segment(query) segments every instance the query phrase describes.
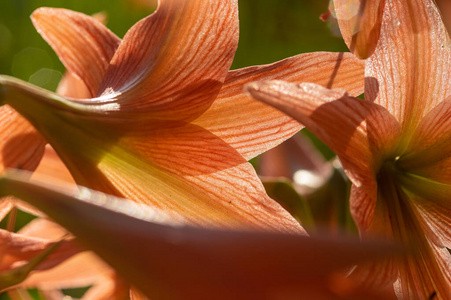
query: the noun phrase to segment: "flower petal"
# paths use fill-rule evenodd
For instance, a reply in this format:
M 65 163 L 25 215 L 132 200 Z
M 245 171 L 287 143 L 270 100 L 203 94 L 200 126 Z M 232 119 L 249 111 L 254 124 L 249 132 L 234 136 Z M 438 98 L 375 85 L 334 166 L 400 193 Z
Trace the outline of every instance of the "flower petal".
M 362 241 L 371 238 L 378 238 L 391 241 L 394 241 L 393 231 L 390 214 L 384 201 L 379 201 L 375 202 L 377 196 L 373 195 L 366 195 L 366 188 L 358 188 L 352 185 L 350 199 L 350 206 L 352 215 L 359 228 Z M 393 259 L 389 259 L 382 262 L 370 262 L 357 266 L 351 275 L 351 279 L 353 279 L 364 287 L 382 290 L 391 286 L 398 276 L 398 263 Z
M 30 260 L 44 250 L 55 245 L 57 242 L 39 238 L 29 237 L 4 230 L 0 230 L 0 237 L 1 245 L 0 250 L 1 258 L 1 263 L 0 270 L 11 270 L 17 263 Z M 48 269 L 58 264 L 68 258 L 81 251 L 81 249 L 71 240 L 64 240 L 43 262 L 39 264 L 38 269 Z
M 54 240 L 61 239 L 68 235 L 67 231 L 57 224 L 47 219 L 43 218 L 36 218 L 31 221 L 17 232 L 20 234 L 29 237 L 41 238 L 42 239 Z
M 244 85 L 253 81 L 275 79 L 285 80 L 291 82 L 311 82 L 332 88 L 344 88 L 352 94 L 357 96 L 363 92 L 364 64 L 348 53 L 317 52 L 298 55 L 269 65 L 250 67 L 229 72 L 223 87 L 215 101 L 209 109 L 199 117 L 193 123 L 205 128 L 228 143 L 247 159 L 251 159 L 257 155 L 275 146 L 292 135 L 302 127 L 297 122 L 270 107 L 252 99 L 242 92 Z
M 401 123 L 403 130 L 407 130 L 406 141 L 412 135 L 414 130 L 423 116 L 447 96 L 451 93 L 450 68 L 451 70 L 451 49 L 448 35 L 441 20 L 439 13 L 432 0 L 415 0 L 409 1 L 397 0 L 395 1 L 387 1 L 383 21 L 379 43 L 374 53 L 366 62 L 365 76 L 368 78 L 365 90 L 365 98 L 370 101 L 374 101 L 383 106 Z
M 330 147 L 339 157 L 347 174 L 356 186 L 361 186 L 363 182 L 374 182 L 374 174 L 385 157 L 391 155 L 390 153 L 398 141 L 400 130 L 399 125 L 389 113 L 382 107 L 373 103 L 348 96 L 343 90 L 329 90 L 317 85 L 305 83 L 299 85 L 278 81 L 264 81 L 248 85 L 247 90 L 252 96 L 261 101 L 277 108 L 298 120 Z
M 58 265 L 50 269 L 31 273 L 21 284 L 20 287 L 31 288 L 38 288 L 48 290 L 52 289 L 73 288 L 85 286 L 94 285 L 105 280 L 105 279 L 114 275 L 114 270 L 101 260 L 98 256 L 91 252 L 84 251 L 64 261 Z
M 96 95 L 101 81 L 104 76 L 109 63 L 115 52 L 121 40 L 111 32 L 100 22 L 94 18 L 84 14 L 65 9 L 49 8 L 38 8 L 32 15 L 32 21 L 38 31 L 54 50 L 69 72 L 73 74 L 84 82 L 90 93 L 91 98 Z
M 51 179 L 49 178 L 54 178 L 64 182 L 76 184 L 72 176 L 53 148 L 49 145 L 46 145 L 44 155 L 40 163 L 37 168 L 34 172 L 30 179 L 33 181 L 43 181 Z
M 117 143 L 118 151 L 111 150 L 109 156 L 104 157 L 97 165 L 108 181 L 112 183 L 117 195 L 157 207 L 170 213 L 174 213 L 191 224 L 233 227 L 260 227 L 286 231 L 303 231 L 298 223 L 280 206 L 268 197 L 252 166 L 237 152 L 225 142 L 202 128 L 190 124 L 178 125 L 166 123 L 157 126 L 153 129 L 148 126 L 141 126 L 125 134 Z M 93 187 L 101 184 L 95 183 Z
M 11 210 L 14 207 L 10 197 L 5 198 L 1 199 L 0 204 L 0 220 L 3 220 L 6 216 Z
M 276 293 L 299 295 L 299 288 L 313 286 L 318 287 L 317 291 L 327 290 L 330 276 L 351 264 L 396 253 L 395 247 L 385 244 L 353 241 L 344 239 L 313 238 L 277 233 L 226 231 L 212 230 L 155 223 L 132 217 L 140 212 L 129 201 L 123 200 L 119 209 L 111 209 L 118 203 L 116 198 L 111 203 L 109 197 L 98 193 L 84 193 L 84 200 L 64 194 L 55 192 L 44 187 L 30 184 L 11 176 L 2 178 L 1 185 L 4 191 L 8 191 L 18 197 L 29 200 L 80 238 L 89 247 L 96 251 L 122 275 L 150 298 L 188 298 L 207 299 L 215 295 L 225 299 L 257 296 L 259 298 Z
M 112 299 L 119 300 L 123 300 L 130 299 L 130 288 L 129 284 L 125 282 L 120 278 L 116 274 L 110 277 L 106 277 L 102 280 L 101 280 L 88 290 L 83 296 L 82 300 L 108 300 Z
M 449 155 L 451 152 L 451 96 L 444 100 L 434 108 L 422 119 L 405 152 L 399 159 L 399 164 L 400 168 L 407 170 L 411 173 L 440 182 L 448 182 L 451 177 L 451 164 Z
M 8 105 L 4 105 L 0 107 L 0 136 L 0 172 L 3 172 L 7 168 L 12 168 L 28 170 L 32 171 L 36 168 L 44 153 L 44 147 L 46 143 L 39 133 L 31 126 L 29 122 Z
M 335 17 L 337 18 L 343 38 L 348 47 L 353 54 L 362 59 L 368 58 L 374 51 L 377 45 L 379 39 L 383 13 L 384 12 L 385 0 L 333 0 Z
M 127 33 L 112 60 L 100 90 L 101 96 L 116 97 L 122 112 L 145 113 L 147 118 L 186 120 L 196 118 L 209 107 L 217 95 L 226 77 L 234 56 L 238 41 L 238 6 L 236 0 L 217 1 L 213 0 L 194 0 L 190 1 L 174 0 L 161 0 L 155 13 L 134 25 Z
M 451 264 L 451 256 L 449 252 L 446 258 L 439 254 L 437 246 L 431 241 L 427 226 L 413 203 L 416 199 L 410 194 L 425 191 L 425 185 L 415 180 L 408 180 L 411 176 L 404 174 L 391 175 L 388 172 L 379 178 L 379 190 L 378 205 L 383 206 L 388 218 L 378 221 L 387 223 L 386 227 L 391 226 L 394 240 L 401 242 L 408 247 L 410 253 L 400 258 L 398 263 L 399 269 L 399 286 L 396 292 L 401 298 L 410 299 L 426 299 L 432 297 L 435 293 L 438 299 L 448 299 L 451 295 L 451 281 L 448 280 L 449 276 L 449 269 L 444 272 L 444 266 Z
M 90 98 L 91 94 L 87 87 L 83 81 L 83 80 L 77 77 L 70 72 L 66 72 L 59 83 L 57 89 L 57 94 L 66 97 L 78 99 L 83 99 Z
M 409 196 L 410 196 L 412 205 L 416 208 L 418 216 L 421 220 L 429 239 L 436 243 L 437 247 L 446 247 L 451 248 L 451 203 L 449 200 L 449 195 L 451 195 L 451 185 L 445 183 L 441 183 L 412 174 L 405 174 L 399 177 L 399 181 L 403 184 L 404 187 L 410 191 Z

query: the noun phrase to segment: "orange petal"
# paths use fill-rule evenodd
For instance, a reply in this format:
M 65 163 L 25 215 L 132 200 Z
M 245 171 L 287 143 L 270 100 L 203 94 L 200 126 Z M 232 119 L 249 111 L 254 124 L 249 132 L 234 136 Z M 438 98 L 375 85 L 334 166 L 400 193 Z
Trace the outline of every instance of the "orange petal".
M 209 109 L 192 123 L 202 126 L 228 143 L 247 159 L 251 159 L 257 155 L 275 146 L 292 135 L 302 127 L 297 122 L 270 107 L 252 99 L 243 93 L 244 85 L 253 81 L 260 80 L 278 79 L 293 82 L 311 82 L 332 88 L 344 88 L 352 94 L 357 96 L 363 92 L 364 64 L 349 53 L 338 53 L 319 52 L 302 54 L 268 65 L 250 67 L 229 72 L 223 87 L 215 101 Z
M 451 152 L 451 96 L 434 108 L 422 119 L 405 152 L 399 159 L 399 164 L 402 169 L 408 170 L 412 173 L 441 182 L 448 182 L 451 177 L 450 168 L 451 167 L 449 155 Z
M 14 207 L 10 197 L 5 197 L 0 200 L 0 220 L 3 220 L 6 216 L 11 210 Z
M 445 183 L 441 183 L 412 174 L 407 174 L 399 178 L 404 187 L 410 191 L 409 195 L 412 204 L 417 210 L 418 217 L 421 221 L 430 240 L 434 241 L 438 247 L 446 247 L 451 248 L 451 204 L 448 197 L 451 195 L 451 185 Z
M 90 92 L 85 84 L 82 79 L 80 79 L 71 73 L 70 72 L 66 72 L 59 83 L 57 89 L 57 94 L 62 96 L 67 97 L 78 99 L 83 99 L 92 97 Z
M 394 1 L 387 1 L 383 21 L 379 43 L 374 53 L 366 62 L 366 72 L 367 82 L 365 90 L 365 98 L 383 106 L 394 115 L 408 133 L 405 137 L 407 141 L 423 116 L 447 96 L 451 93 L 451 83 L 449 70 L 451 69 L 451 49 L 448 35 L 441 20 L 439 13 L 432 0 L 415 0 L 409 1 L 398 0 Z
M 120 40 L 100 22 L 94 18 L 84 14 L 65 9 L 49 8 L 38 8 L 32 15 L 32 21 L 38 31 L 54 50 L 69 72 L 72 73 L 83 81 L 88 89 L 91 97 L 96 95 L 101 81 L 112 57 L 120 42 Z
M 104 280 L 100 280 L 84 294 L 81 300 L 108 300 L 112 299 L 117 300 L 126 300 L 130 299 L 130 286 L 120 278 L 115 275 L 109 277 L 105 277 Z
M 400 133 L 399 123 L 382 107 L 373 103 L 350 97 L 342 90 L 329 90 L 317 85 L 306 83 L 298 85 L 279 81 L 265 81 L 251 84 L 247 86 L 248 92 L 257 99 L 281 110 L 299 121 L 326 143 L 340 158 L 347 174 L 356 186 L 361 186 L 363 182 L 370 182 L 374 180 L 374 174 L 385 157 L 390 155 L 392 149 L 396 143 Z
M 0 238 L 1 244 L 0 248 L 1 264 L 1 270 L 7 270 L 13 268 L 18 263 L 24 262 L 31 259 L 45 249 L 50 247 L 56 243 L 53 241 L 39 238 L 29 237 L 23 235 L 10 232 L 4 230 L 0 230 Z M 82 250 L 72 241 L 68 240 L 62 242 L 62 244 L 46 258 L 43 262 L 39 264 L 38 269 L 47 269 L 51 268 Z
M 385 0 L 333 0 L 335 17 L 337 18 L 343 38 L 348 47 L 353 54 L 362 59 L 368 58 L 374 51 L 377 45 L 379 39 L 383 13 L 384 12 Z
M 376 209 L 377 193 L 377 186 L 376 180 L 366 182 L 364 186 L 358 187 L 353 184 L 351 188 L 350 199 L 350 210 L 353 218 L 362 235 L 366 233 L 369 229 L 373 222 L 379 222 L 378 218 L 375 218 L 374 215 Z
M 109 155 L 96 164 L 104 175 L 95 178 L 106 179 L 113 184 L 116 195 L 154 206 L 185 220 L 192 224 L 208 226 L 245 227 L 260 227 L 286 231 L 303 231 L 298 223 L 280 206 L 268 197 L 252 166 L 235 150 L 216 136 L 197 126 L 189 124 L 181 125 L 165 123 L 153 128 L 142 126 L 130 131 L 121 138 L 117 145 L 120 151 L 111 150 Z M 88 176 L 86 184 L 91 180 L 92 188 L 103 185 L 93 182 L 94 178 Z
M 400 279 L 395 285 L 395 290 L 399 299 L 451 299 L 451 274 L 450 270 L 451 260 L 451 255 L 448 249 L 444 248 L 440 248 L 430 243 L 419 251 L 423 252 L 415 256 L 406 256 L 400 270 Z
M 0 172 L 3 172 L 7 168 L 12 168 L 28 170 L 32 171 L 36 168 L 44 152 L 44 147 L 46 143 L 39 133 L 32 127 L 28 121 L 21 116 L 13 109 L 7 105 L 0 106 L 0 133 L 1 137 L 0 142 Z
M 413 202 L 419 202 L 412 194 L 425 191 L 425 184 L 417 180 L 409 182 L 410 175 L 402 173 L 393 178 L 390 174 L 380 177 L 378 182 L 380 186 L 378 198 L 378 204 L 384 207 L 386 216 L 384 220 L 378 220 L 391 225 L 385 225 L 385 227 L 391 226 L 393 238 L 401 242 L 408 247 L 410 253 L 400 258 L 398 263 L 399 269 L 399 286 L 397 292 L 404 299 L 429 299 L 434 292 L 438 299 L 448 299 L 451 295 L 451 281 L 448 280 L 449 276 L 449 270 L 444 272 L 443 267 L 451 264 L 451 256 L 448 252 L 444 262 L 442 256 L 437 252 L 438 248 L 431 240 L 426 224 L 417 210 Z M 446 252 L 448 250 L 441 248 Z
M 441 12 L 442 17 L 446 27 L 447 27 L 448 32 L 451 32 L 451 17 L 450 19 L 451 11 L 451 2 L 450 2 L 447 0 L 435 0 L 435 2 L 440 10 Z
M 61 160 L 55 151 L 50 145 L 46 145 L 44 155 L 38 167 L 35 171 L 31 177 L 31 180 L 42 181 L 47 180 L 50 178 L 54 178 L 64 182 L 76 184 L 72 176 L 67 168 Z
M 141 290 L 149 298 L 180 298 L 184 297 L 202 299 L 211 298 L 213 294 L 225 299 L 236 298 L 245 293 L 248 299 L 276 293 L 298 293 L 304 287 L 308 292 L 311 285 L 327 291 L 330 276 L 350 265 L 363 261 L 396 253 L 395 248 L 387 244 L 373 243 L 361 243 L 357 241 L 344 239 L 310 238 L 297 235 L 263 232 L 220 231 L 155 223 L 132 217 L 140 213 L 132 202 L 124 200 L 118 208 L 118 200 L 98 193 L 84 193 L 84 200 L 54 191 L 22 181 L 19 176 L 2 178 L 2 186 L 16 196 L 23 197 L 66 227 L 98 253 L 132 284 Z
M 34 237 L 43 239 L 54 240 L 61 239 L 69 234 L 67 231 L 57 224 L 47 219 L 41 218 L 36 218 L 31 221 L 17 232 L 20 234 L 30 237 Z
M 377 238 L 392 241 L 394 240 L 393 229 L 391 222 L 391 216 L 387 209 L 385 201 L 379 201 L 375 202 L 377 195 L 367 195 L 364 188 L 358 188 L 352 185 L 350 199 L 350 206 L 352 215 L 358 226 L 362 240 Z M 359 265 L 352 272 L 351 277 L 363 287 L 381 290 L 385 289 L 391 286 L 398 276 L 398 262 L 393 259 L 388 259 L 382 262 L 370 262 Z
M 362 198 L 358 197 L 353 198 L 358 200 L 351 200 L 351 209 L 361 230 L 365 229 L 372 220 L 377 195 L 375 174 L 384 159 L 391 156 L 391 152 L 398 140 L 400 132 L 399 124 L 384 108 L 371 102 L 365 101 L 350 97 L 342 90 L 329 90 L 314 84 L 303 84 L 297 85 L 279 81 L 266 81 L 248 85 L 247 89 L 253 97 L 277 108 L 298 120 L 330 147 L 339 157 L 346 173 L 353 183 L 367 196 Z
M 190 1 L 174 0 L 161 0 L 155 13 L 134 25 L 127 33 L 112 60 L 100 90 L 103 96 L 114 97 L 120 105 L 122 115 L 126 112 L 145 113 L 147 118 L 166 119 L 192 119 L 198 116 L 209 107 L 217 95 L 226 77 L 234 56 L 238 41 L 238 6 L 236 0 L 219 1 L 211 0 L 194 0 Z
M 114 270 L 101 260 L 98 256 L 91 252 L 84 251 L 64 261 L 58 265 L 50 269 L 37 271 L 30 274 L 20 285 L 21 287 L 30 288 L 37 288 L 46 290 L 68 288 L 74 288 L 95 285 L 104 281 L 114 275 Z

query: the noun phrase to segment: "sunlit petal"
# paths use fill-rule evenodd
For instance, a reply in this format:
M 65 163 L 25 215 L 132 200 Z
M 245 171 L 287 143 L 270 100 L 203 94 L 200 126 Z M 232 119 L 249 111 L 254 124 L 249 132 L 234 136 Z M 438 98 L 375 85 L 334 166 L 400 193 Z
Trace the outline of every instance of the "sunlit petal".
M 374 172 L 379 166 L 384 156 L 389 156 L 399 137 L 400 130 L 399 125 L 394 119 L 383 107 L 367 101 L 363 101 L 349 96 L 342 90 L 329 90 L 314 84 L 303 84 L 297 85 L 279 81 L 267 81 L 248 85 L 247 89 L 254 98 L 276 107 L 299 121 L 326 143 L 340 158 L 348 175 L 355 185 L 360 186 L 365 182 L 374 181 Z
M 31 259 L 45 249 L 50 247 L 56 242 L 49 240 L 25 236 L 23 235 L 14 233 L 3 230 L 0 230 L 1 247 L 0 248 L 1 264 L 0 268 L 3 270 L 8 270 L 14 267 L 16 263 L 20 263 Z M 54 250 L 45 261 L 38 265 L 38 269 L 48 269 L 58 264 L 68 258 L 81 251 L 81 249 L 72 241 L 68 240 L 63 242 L 55 251 Z
M 115 95 L 123 113 L 132 111 L 136 113 L 146 113 L 146 117 L 161 119 L 191 119 L 198 116 L 209 107 L 217 95 L 226 77 L 234 56 L 238 41 L 238 6 L 235 0 L 220 1 L 206 0 L 183 1 L 179 0 L 161 0 L 156 12 L 136 24 L 128 31 L 111 62 L 100 89 L 101 96 Z
M 32 15 L 32 21 L 38 31 L 43 37 L 52 47 L 69 72 L 76 76 L 84 82 L 90 93 L 90 97 L 95 96 L 99 88 L 100 83 L 104 76 L 110 61 L 121 40 L 117 37 L 100 22 L 94 18 L 80 13 L 65 9 L 49 8 L 39 8 Z
M 363 92 L 363 63 L 348 53 L 317 52 L 298 55 L 269 65 L 250 67 L 229 72 L 223 87 L 215 101 L 209 109 L 192 123 L 202 126 L 228 143 L 247 159 L 250 159 L 285 140 L 301 128 L 299 124 L 284 114 L 270 107 L 252 99 L 243 93 L 244 85 L 253 81 L 275 79 L 285 80 L 291 82 L 301 82 L 306 81 L 316 83 L 329 88 L 344 88 L 352 94 L 357 96 Z
M 366 62 L 366 68 L 365 75 L 367 79 L 365 90 L 365 98 L 370 101 L 374 101 L 383 106 L 394 115 L 408 133 L 405 138 L 408 139 L 424 115 L 451 93 L 451 81 L 449 77 L 451 66 L 451 50 L 448 36 L 437 9 L 431 0 L 415 0 L 409 1 L 397 0 L 395 1 L 387 1 L 383 21 L 379 43 L 374 53 Z
M 0 171 L 3 171 L 7 168 L 14 168 L 28 170 L 34 170 L 37 166 L 44 152 L 44 147 L 46 143 L 39 133 L 32 127 L 28 121 L 21 116 L 9 106 L 5 105 L 0 107 L 0 126 L 1 130 L 0 149 Z
M 384 11 L 385 0 L 333 0 L 335 17 L 337 18 L 343 38 L 351 52 L 358 57 L 362 59 L 368 58 L 374 51 L 377 45 L 379 39 L 383 13 Z

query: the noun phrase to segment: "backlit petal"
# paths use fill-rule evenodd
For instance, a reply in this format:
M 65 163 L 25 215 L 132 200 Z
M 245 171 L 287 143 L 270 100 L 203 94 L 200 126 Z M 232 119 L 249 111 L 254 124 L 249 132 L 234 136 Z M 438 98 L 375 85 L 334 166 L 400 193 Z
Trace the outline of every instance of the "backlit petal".
M 430 228 L 422 217 L 413 203 L 415 198 L 410 197 L 412 193 L 422 193 L 429 190 L 423 188 L 427 186 L 422 182 L 417 180 L 412 180 L 411 176 L 406 174 L 398 174 L 394 176 L 388 172 L 379 178 L 379 189 L 378 206 L 384 206 L 388 218 L 378 221 L 390 224 L 394 240 L 401 242 L 408 247 L 410 253 L 398 259 L 399 276 L 398 281 L 399 285 L 395 285 L 396 293 L 404 299 L 429 299 L 434 293 L 438 299 L 448 299 L 451 295 L 451 281 L 449 281 L 449 269 L 444 272 L 447 266 L 451 266 L 451 256 L 448 252 L 446 256 L 439 254 L 443 250 L 443 253 L 449 251 L 447 249 L 439 249 L 437 244 L 433 244 L 438 241 L 435 236 L 430 234 Z M 418 198 L 415 202 L 420 203 Z
M 399 137 L 400 130 L 399 125 L 389 113 L 382 107 L 371 102 L 360 100 L 349 96 L 342 90 L 329 90 L 317 85 L 307 83 L 298 85 L 279 81 L 266 81 L 248 85 L 247 89 L 253 97 L 277 108 L 298 120 L 330 147 L 339 157 L 347 174 L 356 186 L 360 187 L 363 183 L 373 182 L 375 173 L 384 158 L 391 155 L 392 150 Z
M 365 98 L 370 101 L 374 101 L 383 106 L 401 123 L 403 130 L 407 131 L 406 140 L 410 137 L 423 116 L 447 96 L 451 93 L 450 68 L 451 70 L 451 49 L 448 35 L 444 27 L 437 9 L 432 0 L 414 0 L 410 1 L 397 0 L 386 3 L 379 43 L 374 53 L 366 62 L 366 71 L 367 83 L 365 89 Z
M 122 114 L 126 112 L 145 113 L 147 118 L 168 119 L 192 119 L 198 116 L 209 107 L 217 95 L 226 77 L 234 56 L 238 41 L 238 6 L 236 0 L 217 1 L 213 0 L 194 0 L 190 1 L 174 0 L 161 0 L 156 12 L 133 26 L 127 33 L 112 60 L 100 90 L 101 96 L 117 98 Z
M 25 262 L 31 259 L 42 251 L 52 246 L 56 242 L 49 240 L 24 236 L 25 235 L 10 232 L 4 230 L 0 230 L 0 239 L 1 243 L 0 250 L 1 261 L 0 270 L 8 270 L 13 268 L 19 263 Z M 62 244 L 55 249 L 38 267 L 38 269 L 47 269 L 53 267 L 68 258 L 81 251 L 81 249 L 72 240 L 62 241 Z
M 333 0 L 335 17 L 337 18 L 343 38 L 348 47 L 354 55 L 362 59 L 368 58 L 374 51 L 379 39 L 383 13 L 384 11 L 385 0 Z
M 28 170 L 32 171 L 36 168 L 44 152 L 44 147 L 46 143 L 39 133 L 32 127 L 28 121 L 21 116 L 13 109 L 9 105 L 4 105 L 0 107 L 0 163 L 0 172 L 4 171 L 7 168 L 12 168 Z
M 350 199 L 350 206 L 353 217 L 359 228 L 362 240 L 375 237 L 386 240 L 392 241 L 394 240 L 390 214 L 384 201 L 379 201 L 375 202 L 377 195 L 368 196 L 366 187 L 358 188 L 352 185 Z M 357 266 L 355 270 L 351 273 L 351 278 L 366 288 L 371 288 L 380 290 L 389 288 L 398 276 L 398 262 L 393 259 L 389 259 L 382 262 L 370 262 Z
M 113 275 L 114 274 L 114 270 L 101 260 L 98 256 L 91 252 L 84 251 L 64 261 L 57 266 L 50 269 L 31 273 L 24 282 L 21 283 L 20 287 L 47 289 L 76 288 L 78 287 L 94 285 Z
M 31 180 L 40 181 L 45 181 L 51 178 L 57 179 L 60 181 L 76 184 L 72 176 L 69 171 L 53 149 L 50 145 L 46 145 L 44 155 L 40 163 L 35 171 L 31 177 Z
M 421 220 L 429 239 L 436 243 L 437 247 L 451 247 L 451 203 L 449 196 L 451 193 L 451 185 L 445 183 L 441 183 L 412 174 L 400 176 L 399 181 L 410 191 L 409 195 L 412 204 L 416 209 L 418 216 Z
M 313 82 L 329 88 L 344 88 L 352 94 L 357 96 L 363 92 L 363 74 L 364 64 L 348 53 L 338 53 L 318 52 L 298 55 L 269 65 L 250 67 L 229 72 L 223 87 L 215 101 L 209 109 L 192 123 L 202 126 L 228 143 L 247 159 L 251 159 L 257 155 L 275 146 L 292 135 L 302 127 L 298 123 L 282 113 L 251 98 L 242 92 L 244 85 L 253 81 L 274 79 L 292 82 Z
M 161 208 L 169 213 L 173 213 L 192 224 L 212 226 L 241 227 L 262 227 L 285 231 L 297 231 L 301 229 L 298 223 L 280 206 L 268 197 L 252 166 L 235 150 L 216 136 L 197 126 L 189 124 L 177 125 L 168 123 L 160 125 L 153 129 L 143 126 L 132 130 L 120 139 L 116 149 L 111 149 L 110 154 L 101 159 L 97 165 L 107 180 L 113 184 L 116 195 Z M 86 181 L 89 187 L 89 180 L 93 179 L 89 175 Z M 93 182 L 93 188 L 100 185 Z
M 100 22 L 94 18 L 84 14 L 65 9 L 49 8 L 38 8 L 32 15 L 32 21 L 38 31 L 54 50 L 68 71 L 76 76 L 84 82 L 90 93 L 91 98 L 96 95 L 101 81 L 112 57 L 121 40 L 117 37 Z
M 11 200 L 10 201 L 11 197 L 9 197 L 1 199 L 0 204 L 0 220 L 3 220 L 5 217 L 10 211 L 13 207 L 13 204 Z
M 66 72 L 59 83 L 57 89 L 57 94 L 66 97 L 81 99 L 90 98 L 91 94 L 83 80 L 77 77 L 70 72 Z
M 407 170 L 412 173 L 441 182 L 448 182 L 451 174 L 451 167 L 449 155 L 451 151 L 451 96 L 434 108 L 422 119 L 405 152 L 400 158 L 399 163 L 400 167 Z

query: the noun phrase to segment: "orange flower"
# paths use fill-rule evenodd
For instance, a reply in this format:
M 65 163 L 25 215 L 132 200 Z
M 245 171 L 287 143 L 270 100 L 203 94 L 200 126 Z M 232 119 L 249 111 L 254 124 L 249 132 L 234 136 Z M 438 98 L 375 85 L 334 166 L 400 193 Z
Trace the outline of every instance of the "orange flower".
M 450 103 L 451 85 L 449 74 L 451 63 L 451 53 L 448 35 L 435 5 L 430 0 L 400 1 L 387 1 L 383 19 L 379 43 L 374 53 L 366 62 L 365 101 L 354 98 L 339 90 L 328 90 L 313 84 L 294 85 L 282 82 L 267 82 L 251 85 L 248 89 L 253 96 L 282 110 L 300 121 L 316 134 L 336 152 L 353 184 L 351 195 L 351 210 L 363 238 L 376 235 L 402 242 L 412 248 L 413 253 L 397 262 L 390 261 L 382 265 L 358 268 L 356 272 L 366 285 L 385 285 L 393 283 L 397 279 L 395 286 L 397 294 L 405 299 L 451 298 L 451 257 L 448 249 L 451 245 L 451 190 L 450 165 L 451 107 Z
M 362 63 L 350 55 L 341 53 L 316 53 L 297 56 L 270 65 L 253 67 L 229 72 L 238 40 L 237 1 L 163 0 L 155 13 L 139 22 L 129 30 L 122 42 L 100 23 L 88 16 L 62 9 L 39 9 L 31 16 L 38 30 L 55 50 L 70 73 L 82 80 L 93 99 L 77 100 L 60 97 L 45 91 L 24 85 L 13 79 L 2 77 L 0 81 L 2 88 L 1 100 L 28 118 L 59 154 L 78 184 L 150 205 L 167 211 L 173 218 L 198 225 L 236 227 L 262 227 L 290 231 L 301 231 L 299 224 L 266 194 L 252 167 L 247 160 L 285 140 L 300 128 L 299 124 L 283 114 L 242 94 L 242 86 L 252 80 L 273 78 L 294 81 L 308 80 L 332 87 L 344 87 L 356 94 L 362 93 Z

